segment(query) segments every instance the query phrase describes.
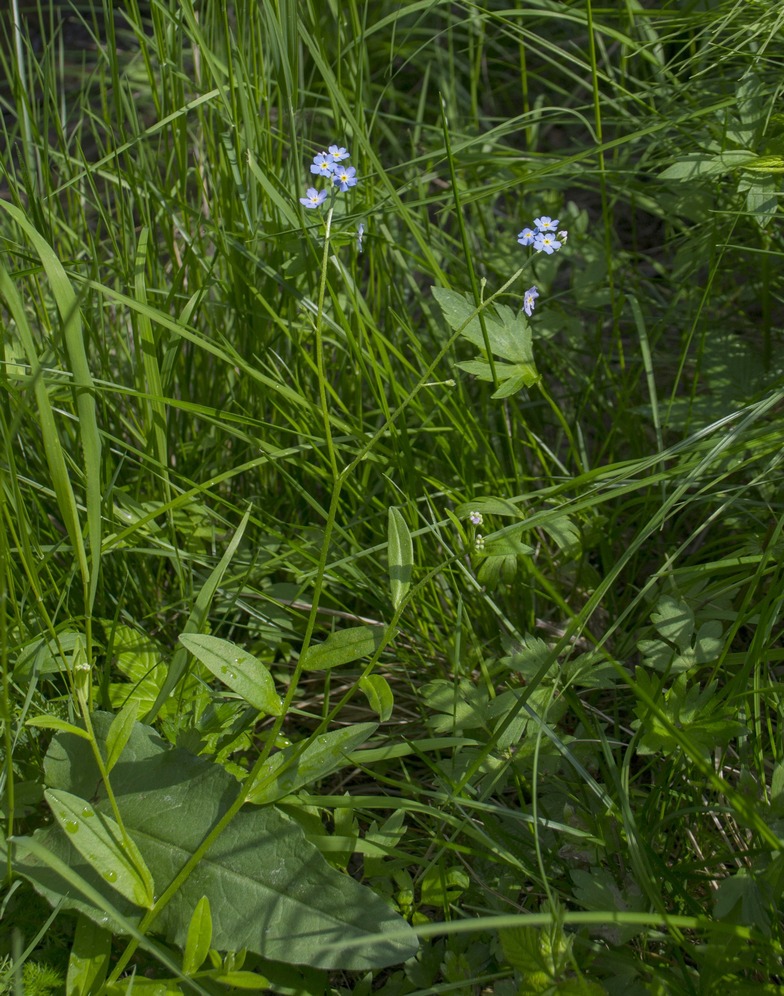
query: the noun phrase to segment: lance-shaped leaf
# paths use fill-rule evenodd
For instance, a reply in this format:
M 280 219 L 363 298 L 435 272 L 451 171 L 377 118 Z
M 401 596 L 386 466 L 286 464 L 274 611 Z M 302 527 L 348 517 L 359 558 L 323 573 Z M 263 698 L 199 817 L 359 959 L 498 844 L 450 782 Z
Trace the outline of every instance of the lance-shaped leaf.
M 43 793 L 58 823 L 68 835 L 74 847 L 79 853 L 99 875 L 124 897 L 139 906 L 151 908 L 153 904 L 154 887 L 152 877 L 134 843 L 130 838 L 123 839 L 118 824 L 104 813 L 99 813 L 85 800 L 66 791 L 50 789 Z
M 179 640 L 188 651 L 210 670 L 216 678 L 259 711 L 269 715 L 281 715 L 282 703 L 275 690 L 273 679 L 265 666 L 254 656 L 231 642 L 213 636 L 201 634 L 181 634 Z
M 400 510 L 394 507 L 390 507 L 388 517 L 388 556 L 390 587 L 393 606 L 397 610 L 402 602 L 409 588 L 412 571 L 413 559 L 413 547 L 409 528 Z
M 305 670 L 324 670 L 350 663 L 373 654 L 381 645 L 385 633 L 382 627 L 359 626 L 340 630 L 332 634 L 320 644 L 310 647 L 304 655 L 302 663 Z
M 363 723 L 317 736 L 308 744 L 295 744 L 280 751 L 270 757 L 258 780 L 247 795 L 247 801 L 257 804 L 270 803 L 317 781 L 347 764 L 353 763 L 347 754 L 366 741 L 377 730 L 377 723 Z

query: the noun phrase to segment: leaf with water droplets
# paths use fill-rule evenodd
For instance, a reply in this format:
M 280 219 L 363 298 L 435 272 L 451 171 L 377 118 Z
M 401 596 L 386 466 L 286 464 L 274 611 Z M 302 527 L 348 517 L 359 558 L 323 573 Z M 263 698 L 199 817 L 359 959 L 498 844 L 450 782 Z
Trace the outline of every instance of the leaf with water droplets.
M 214 636 L 202 634 L 181 634 L 179 639 L 183 646 L 206 667 L 221 682 L 262 713 L 277 716 L 282 713 L 282 701 L 275 691 L 273 679 L 266 667 L 254 656 L 231 642 Z
M 155 932 L 183 951 L 193 911 L 202 896 L 209 896 L 213 923 L 212 948 L 223 951 L 245 948 L 269 960 L 327 970 L 365 971 L 400 963 L 416 955 L 418 941 L 410 926 L 370 889 L 330 867 L 299 826 L 272 806 L 244 806 L 155 919 Z M 137 723 L 111 779 L 116 801 L 128 829 L 160 886 L 169 882 L 226 813 L 237 792 L 236 779 L 217 764 L 165 743 L 152 728 Z M 119 895 L 75 848 L 75 837 L 51 825 L 38 830 L 13 864 L 51 903 L 78 910 L 120 933 L 134 933 L 129 927 L 140 911 Z M 90 825 L 110 811 L 90 745 L 66 733 L 55 737 L 43 765 L 47 784 L 80 794 L 79 807 L 96 794 L 95 819 L 85 821 Z M 97 711 L 92 718 L 98 744 L 102 751 L 113 716 Z M 323 750 L 339 743 L 326 733 L 314 741 Z M 76 807 L 71 818 L 81 820 Z
M 254 786 L 247 795 L 247 801 L 259 805 L 273 802 L 323 778 L 347 764 L 351 763 L 348 754 L 367 740 L 377 729 L 376 723 L 362 723 L 321 735 L 306 743 L 297 743 L 280 751 L 269 758 Z
M 66 791 L 47 789 L 43 794 L 56 820 L 66 832 L 73 845 L 82 856 L 102 877 L 108 883 L 124 897 L 139 906 L 152 908 L 154 890 L 152 877 L 140 853 L 129 837 L 124 842 L 118 824 L 110 817 L 104 814 L 97 814 L 97 818 L 85 819 L 87 811 L 92 816 L 95 811 L 84 800 Z

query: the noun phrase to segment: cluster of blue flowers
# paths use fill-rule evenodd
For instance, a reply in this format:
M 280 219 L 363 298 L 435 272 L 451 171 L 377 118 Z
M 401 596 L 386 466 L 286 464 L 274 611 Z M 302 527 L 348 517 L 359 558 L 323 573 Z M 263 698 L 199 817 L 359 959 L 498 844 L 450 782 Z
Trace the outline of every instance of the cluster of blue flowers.
M 534 220 L 534 229 L 526 227 L 518 234 L 518 242 L 523 246 L 532 245 L 536 251 L 543 251 L 549 255 L 558 250 L 566 239 L 566 232 L 557 233 L 558 219 L 553 220 L 548 216 L 543 216 Z
M 327 177 L 335 187 L 344 192 L 357 184 L 356 171 L 354 167 L 345 165 L 345 160 L 350 159 L 350 154 L 345 148 L 334 145 L 330 145 L 328 151 L 318 153 L 314 158 L 309 171 L 315 175 Z M 306 191 L 306 196 L 299 199 L 306 208 L 311 209 L 319 207 L 327 197 L 328 187 L 321 190 L 311 187 Z
M 557 232 L 558 219 L 553 219 L 548 216 L 542 216 L 534 220 L 534 228 L 526 227 L 518 234 L 518 242 L 524 246 L 532 245 L 536 252 L 544 251 L 549 256 L 559 249 L 567 238 L 567 231 Z M 524 294 L 523 310 L 528 317 L 532 316 L 539 293 L 536 286 L 532 286 Z

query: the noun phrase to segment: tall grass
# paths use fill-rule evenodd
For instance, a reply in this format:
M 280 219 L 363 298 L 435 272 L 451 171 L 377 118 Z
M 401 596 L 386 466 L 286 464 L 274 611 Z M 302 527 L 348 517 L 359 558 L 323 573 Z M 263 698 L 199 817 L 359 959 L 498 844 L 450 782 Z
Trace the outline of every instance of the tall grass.
M 778 108 L 783 23 L 775 5 L 703 1 L 660 5 L 331 2 L 99 4 L 13 6 L 3 23 L 0 295 L 3 305 L 0 645 L 3 664 L 4 992 L 92 992 L 218 991 L 237 985 L 282 993 L 688 993 L 777 991 L 782 982 L 782 753 L 780 723 L 782 504 L 780 199 L 784 130 Z M 317 927 L 311 941 L 232 943 L 205 870 L 245 854 L 247 831 L 266 866 L 296 860 L 269 843 L 297 830 L 314 852 L 307 904 L 334 887 L 348 921 L 380 924 L 365 941 Z M 206 823 L 160 858 L 150 844 L 172 764 L 190 772 Z M 347 147 L 361 182 L 318 211 L 302 207 L 312 157 L 333 143 Z M 505 355 L 493 337 L 505 314 L 533 335 L 529 384 L 504 395 Z M 67 800 L 95 807 L 105 829 L 91 856 L 68 843 Z M 547 214 L 569 237 L 552 257 L 518 245 L 516 232 Z M 518 315 L 530 285 L 541 292 L 529 323 Z M 458 366 L 478 358 L 487 380 Z M 106 886 L 108 862 L 127 888 Z M 246 909 L 238 886 L 222 902 Z M 339 892 L 353 876 L 368 892 Z

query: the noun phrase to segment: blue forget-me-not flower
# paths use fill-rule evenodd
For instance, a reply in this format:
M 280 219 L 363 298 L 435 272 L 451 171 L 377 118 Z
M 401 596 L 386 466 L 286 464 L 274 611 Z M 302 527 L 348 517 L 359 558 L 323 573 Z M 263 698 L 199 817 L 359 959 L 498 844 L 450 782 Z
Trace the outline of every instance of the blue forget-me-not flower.
M 311 209 L 319 207 L 327 197 L 327 191 L 326 189 L 319 191 L 312 187 L 307 190 L 306 197 L 301 197 L 299 200 L 306 208 Z
M 535 307 L 535 300 L 540 296 L 536 286 L 533 286 L 525 292 L 524 297 L 523 309 L 527 317 L 531 317 Z
M 310 168 L 311 173 L 319 175 L 324 175 L 328 176 L 332 173 L 334 162 L 325 151 L 316 155 Z
M 536 233 L 530 228 L 526 227 L 518 234 L 518 242 L 522 245 L 528 245 L 533 243 L 536 236 Z
M 549 255 L 561 247 L 561 243 L 554 234 L 550 234 L 546 232 L 540 233 L 536 237 L 534 244 L 534 248 L 537 252 L 542 251 Z
M 357 179 L 355 175 L 356 171 L 354 167 L 336 166 L 333 171 L 332 179 L 334 184 L 339 187 L 340 190 L 344 192 L 357 183 Z
M 548 216 L 543 216 L 534 220 L 534 224 L 539 232 L 551 231 L 555 231 L 559 222 L 558 219 L 553 220 Z

